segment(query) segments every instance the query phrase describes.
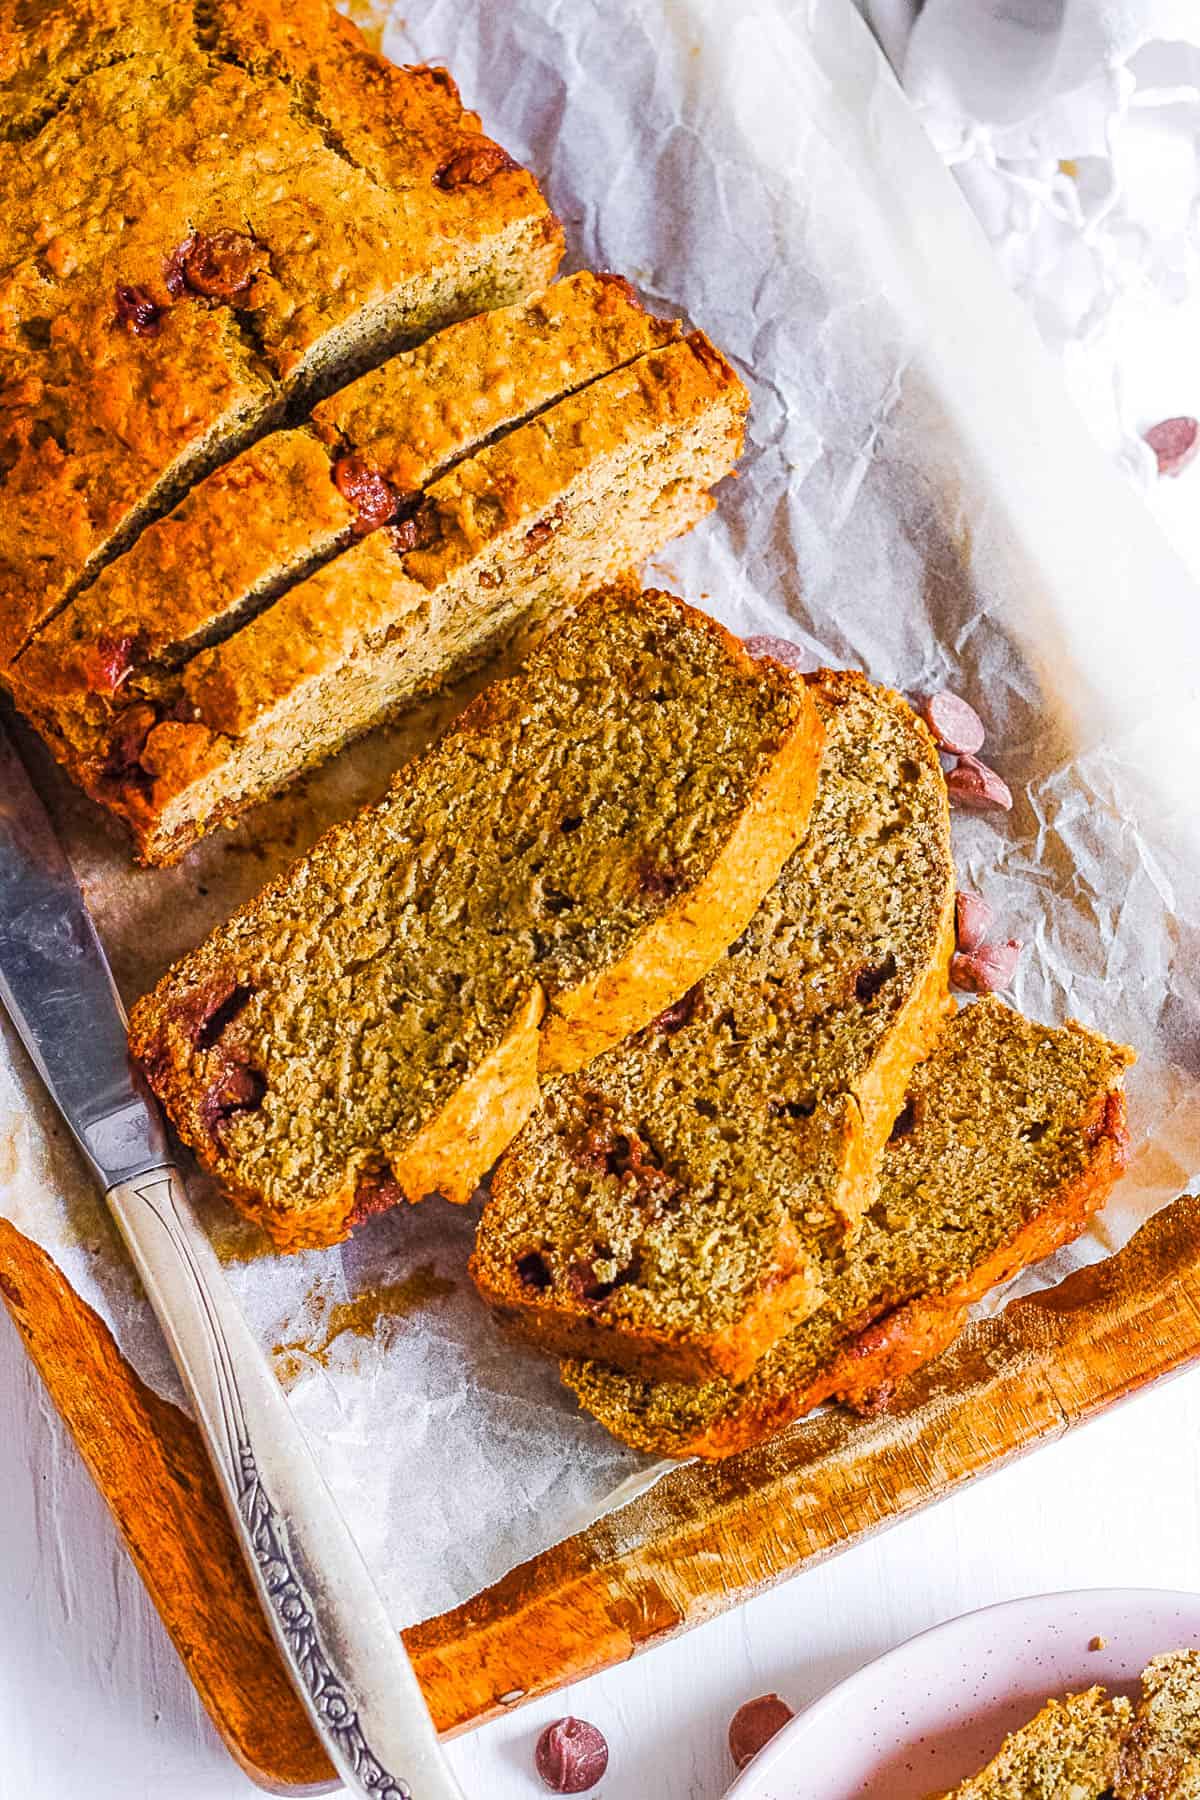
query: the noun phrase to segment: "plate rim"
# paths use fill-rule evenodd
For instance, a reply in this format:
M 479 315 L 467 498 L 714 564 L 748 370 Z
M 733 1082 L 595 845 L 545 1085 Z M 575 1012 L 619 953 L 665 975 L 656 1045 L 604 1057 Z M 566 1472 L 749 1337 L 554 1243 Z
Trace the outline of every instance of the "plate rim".
M 761 1800 L 758 1784 L 772 1773 L 806 1729 L 849 1690 L 860 1684 L 868 1685 L 885 1665 L 905 1654 L 918 1642 L 952 1632 L 969 1620 L 1031 1608 L 1039 1611 L 1046 1606 L 1082 1605 L 1115 1600 L 1185 1601 L 1200 1605 L 1200 1588 L 1192 1590 L 1163 1587 L 1124 1587 L 1102 1586 L 1038 1592 L 993 1602 L 963 1611 L 914 1633 L 874 1657 L 824 1690 L 767 1742 L 726 1791 L 724 1800 Z

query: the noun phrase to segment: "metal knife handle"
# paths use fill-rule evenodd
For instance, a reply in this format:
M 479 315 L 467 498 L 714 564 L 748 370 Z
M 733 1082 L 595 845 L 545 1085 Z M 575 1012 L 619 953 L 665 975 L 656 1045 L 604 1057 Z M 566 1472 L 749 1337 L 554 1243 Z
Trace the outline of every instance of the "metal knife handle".
M 276 1641 L 329 1757 L 351 1793 L 375 1800 L 464 1800 L 447 1765 L 406 1651 L 280 1389 L 228 1288 L 218 1261 L 192 1210 L 180 1173 L 166 1163 L 114 1186 L 106 1195 L 192 1399 L 227 1505 Z

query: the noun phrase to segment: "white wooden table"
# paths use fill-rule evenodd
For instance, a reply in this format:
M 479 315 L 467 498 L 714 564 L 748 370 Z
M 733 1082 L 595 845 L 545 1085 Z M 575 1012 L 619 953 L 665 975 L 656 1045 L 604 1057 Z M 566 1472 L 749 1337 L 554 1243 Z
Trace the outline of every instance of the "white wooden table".
M 1117 1585 L 1195 1587 L 1200 1580 L 1200 1375 L 1200 1370 L 1122 1406 L 1108 1416 L 942 1505 L 669 1645 L 456 1742 L 452 1756 L 470 1800 L 532 1800 L 545 1792 L 532 1772 L 532 1746 L 544 1722 L 567 1710 L 597 1722 L 609 1740 L 612 1760 L 596 1800 L 718 1800 L 733 1774 L 723 1739 L 729 1715 L 744 1698 L 775 1688 L 797 1708 L 863 1662 L 926 1626 L 994 1600 L 1058 1588 Z M 209 1724 L 59 1419 L 50 1407 L 7 1319 L 0 1317 L 0 1800 L 68 1794 L 88 1800 L 243 1800 L 258 1791 L 234 1768 Z

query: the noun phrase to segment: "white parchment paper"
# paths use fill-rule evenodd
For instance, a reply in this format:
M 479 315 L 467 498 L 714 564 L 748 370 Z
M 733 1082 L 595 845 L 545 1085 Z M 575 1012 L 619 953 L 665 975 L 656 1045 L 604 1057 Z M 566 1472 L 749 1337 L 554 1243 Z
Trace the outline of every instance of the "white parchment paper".
M 385 48 L 400 60 L 445 58 L 495 133 L 540 172 L 567 227 L 573 262 L 627 272 L 652 305 L 685 312 L 733 356 L 755 394 L 748 453 L 715 518 L 666 555 L 656 575 L 743 632 L 776 632 L 915 694 L 946 683 L 971 698 L 989 725 L 988 753 L 1018 795 L 1012 817 L 960 819 L 955 837 L 962 878 L 992 901 L 1005 933 L 1028 942 L 1015 1000 L 1042 1019 L 1076 1016 L 1139 1048 L 1131 1083 L 1132 1170 L 1092 1236 L 1055 1265 L 1100 1253 L 1200 1176 L 1200 832 L 1194 795 L 1200 752 L 1200 597 L 1130 486 L 1090 440 L 1023 311 L 999 280 L 990 249 L 848 1 L 671 0 L 415 0 L 386 22 Z M 476 1303 L 464 1272 L 474 1217 L 434 1201 L 370 1222 L 347 1247 L 281 1260 L 216 1201 L 205 1210 L 237 1294 L 276 1365 L 399 1625 L 451 1604 L 578 1525 L 648 1466 L 612 1443 L 560 1390 L 553 1365 L 502 1341 Z M 460 693 L 370 741 L 171 872 L 132 872 L 121 842 L 41 757 L 39 766 L 125 990 L 132 996 L 335 817 L 366 796 L 463 699 Z M 0 1044 L 0 1203 L 55 1258 L 153 1385 L 175 1395 L 174 1376 L 103 1215 L 10 1034 Z

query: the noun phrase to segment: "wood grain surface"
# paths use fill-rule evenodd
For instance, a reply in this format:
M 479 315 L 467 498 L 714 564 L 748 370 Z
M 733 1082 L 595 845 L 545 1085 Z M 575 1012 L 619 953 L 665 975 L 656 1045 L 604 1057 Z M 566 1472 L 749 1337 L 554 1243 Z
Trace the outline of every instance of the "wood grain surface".
M 404 1634 L 439 1729 L 456 1732 L 692 1626 L 955 1490 L 1200 1356 L 1200 1199 L 1185 1197 L 1158 1215 L 1116 1256 L 967 1330 L 944 1357 L 907 1383 L 888 1413 L 867 1420 L 829 1411 L 800 1424 L 774 1442 L 718 1465 L 679 1467 L 638 1500 L 524 1564 L 465 1604 Z M 109 1334 L 42 1251 L 0 1220 L 0 1292 L 115 1521 L 206 1707 L 240 1765 L 266 1788 L 297 1791 L 327 1785 L 332 1774 L 289 1687 L 259 1612 L 195 1429 L 184 1415 L 149 1391 L 120 1356 Z

